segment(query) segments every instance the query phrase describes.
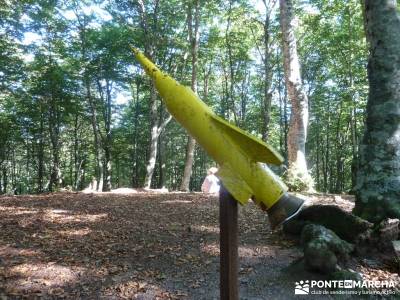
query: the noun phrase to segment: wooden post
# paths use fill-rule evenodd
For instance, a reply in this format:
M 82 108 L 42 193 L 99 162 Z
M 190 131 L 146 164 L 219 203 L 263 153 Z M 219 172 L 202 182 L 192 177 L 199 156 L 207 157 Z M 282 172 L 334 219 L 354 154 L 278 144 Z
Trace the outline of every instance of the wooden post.
M 238 300 L 238 223 L 238 206 L 237 202 L 229 192 L 221 185 L 220 194 L 220 208 L 219 212 L 220 220 L 220 300 Z

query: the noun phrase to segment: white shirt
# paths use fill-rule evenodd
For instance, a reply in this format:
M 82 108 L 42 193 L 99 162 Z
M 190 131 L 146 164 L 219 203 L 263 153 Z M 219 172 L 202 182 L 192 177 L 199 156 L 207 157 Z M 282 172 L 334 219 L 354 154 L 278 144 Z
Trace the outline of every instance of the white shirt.
M 201 187 L 202 192 L 207 193 L 219 193 L 220 187 L 219 179 L 213 174 L 211 174 L 206 177 Z

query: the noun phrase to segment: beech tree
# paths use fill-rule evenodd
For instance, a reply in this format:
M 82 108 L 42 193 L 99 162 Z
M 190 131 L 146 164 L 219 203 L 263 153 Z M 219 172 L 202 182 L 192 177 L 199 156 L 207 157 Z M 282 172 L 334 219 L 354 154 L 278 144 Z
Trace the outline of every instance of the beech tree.
M 200 10 L 199 0 L 195 0 L 188 5 L 188 25 L 189 39 L 191 58 L 191 87 L 194 92 L 197 93 L 197 61 L 198 57 L 199 37 Z M 184 171 L 182 181 L 180 187 L 180 191 L 189 191 L 189 187 L 193 164 L 196 144 L 195 138 L 188 136 L 188 140 L 186 148 L 186 158 Z
M 171 120 L 160 98 L 132 55 L 129 45 L 139 48 L 161 68 L 184 84 L 197 90 L 198 95 L 221 116 L 271 144 L 286 158 L 289 151 L 289 163 L 301 158 L 302 175 L 307 168 L 315 182 L 316 191 L 335 193 L 350 192 L 355 185 L 355 175 L 359 165 L 358 145 L 363 132 L 368 88 L 366 71 L 367 55 L 360 1 L 283 1 L 281 20 L 279 16 L 279 0 L 234 0 L 214 1 L 180 0 L 160 1 L 129 0 L 75 1 L 7 1 L 0 9 L 0 193 L 38 193 L 61 189 L 81 190 L 87 188 L 99 191 L 122 187 L 150 187 L 198 191 L 208 168 L 214 164 L 199 146 L 191 156 L 187 133 L 177 122 Z M 305 187 L 295 171 L 285 179 L 293 187 Z M 284 53 L 288 58 L 284 68 L 291 73 L 285 87 L 283 59 Z M 296 3 L 295 13 L 300 25 L 296 24 L 292 2 Z M 292 102 L 292 95 L 299 96 L 300 102 Z M 281 47 L 283 36 L 287 47 Z M 296 41 L 294 31 L 301 40 Z M 306 116 L 308 103 L 308 125 Z
M 357 175 L 357 198 L 354 212 L 367 220 L 378 222 L 385 218 L 400 218 L 400 13 L 395 0 L 383 0 L 379 1 L 365 0 L 364 5 L 365 30 L 369 48 L 368 75 L 370 89 L 367 106 L 366 128 L 360 149 L 360 168 Z
M 288 165 L 289 163 L 288 177 L 292 187 L 297 187 L 304 190 L 311 189 L 313 185 L 312 180 L 308 172 L 306 157 L 306 145 L 309 116 L 308 105 L 308 98 L 302 83 L 299 58 L 297 50 L 297 42 L 295 34 L 296 26 L 296 21 L 294 13 L 294 9 L 292 0 L 280 0 L 280 16 L 283 44 L 283 53 L 285 80 L 286 87 L 291 103 L 291 111 L 290 124 L 288 136 Z M 296 183 L 297 179 L 301 183 Z

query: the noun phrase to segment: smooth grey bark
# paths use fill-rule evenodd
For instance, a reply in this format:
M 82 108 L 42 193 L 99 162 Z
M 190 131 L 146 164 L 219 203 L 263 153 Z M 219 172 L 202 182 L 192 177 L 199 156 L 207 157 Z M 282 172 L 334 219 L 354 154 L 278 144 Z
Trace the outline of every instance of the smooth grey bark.
M 270 32 L 270 20 L 272 8 L 270 5 L 272 6 L 270 2 L 267 3 L 266 0 L 262 0 L 266 11 L 263 27 L 264 31 L 264 54 L 262 58 L 264 67 L 264 97 L 261 105 L 262 119 L 262 140 L 267 141 L 269 134 L 269 128 L 271 108 L 272 97 L 272 93 L 271 89 L 272 81 L 271 45 Z
M 163 140 L 162 134 L 161 133 L 160 140 L 160 141 L 158 145 L 159 149 L 158 162 L 158 167 L 159 167 L 158 171 L 159 175 L 158 180 L 158 188 L 163 189 L 165 188 L 166 180 L 166 160 L 167 162 L 166 153 L 166 141 Z
M 94 104 L 92 99 L 90 86 L 89 82 L 85 78 L 86 84 L 86 98 L 89 103 L 91 122 L 93 133 L 93 140 L 95 157 L 96 164 L 95 171 L 96 177 L 93 181 L 97 184 L 94 186 L 91 187 L 97 191 L 102 191 L 102 181 L 103 167 L 100 150 L 101 147 L 97 120 L 97 111 Z
M 60 187 L 62 183 L 60 163 L 60 148 L 59 129 L 58 125 L 54 124 L 53 122 L 49 122 L 49 130 L 52 149 L 52 167 L 50 176 L 49 191 L 51 192 L 55 191 Z M 50 119 L 54 117 L 53 115 Z
M 85 149 L 85 145 L 82 145 L 81 131 L 82 127 L 82 122 L 79 121 L 80 119 L 78 114 L 77 114 L 74 121 L 74 138 L 73 143 L 74 141 L 73 154 L 73 161 L 74 169 L 73 176 L 71 176 L 71 180 L 73 177 L 73 183 L 70 185 L 76 190 L 83 190 L 82 186 L 84 182 L 83 178 L 85 171 L 85 154 L 82 153 L 82 149 Z
M 168 124 L 172 118 L 170 115 L 163 120 L 159 120 L 158 113 L 157 96 L 153 81 L 151 82 L 150 99 L 150 122 L 151 126 L 150 139 L 150 143 L 148 159 L 146 167 L 146 174 L 143 186 L 145 188 L 150 188 L 157 158 L 158 140 L 161 133 Z M 142 0 L 138 0 L 133 2 L 140 14 L 140 25 L 145 37 L 145 54 L 149 59 L 153 60 L 153 56 L 155 47 L 155 43 L 157 43 L 158 18 L 159 0 L 154 1 L 153 10 L 152 14 L 147 12 L 145 4 Z M 151 26 L 149 25 L 149 21 L 151 21 Z
M 79 174 L 78 168 L 79 170 L 78 161 L 78 147 L 79 143 L 78 132 L 80 124 L 79 123 L 79 116 L 80 115 L 76 114 L 74 119 L 73 138 L 73 162 L 74 168 L 73 173 L 73 177 L 71 175 L 71 181 L 72 179 L 73 178 L 73 183 L 72 181 L 71 186 L 76 190 L 77 190 L 78 182 L 78 172 Z
M 60 151 L 61 147 L 60 134 L 60 109 L 58 103 L 59 99 L 55 96 L 56 92 L 53 90 L 54 86 L 51 89 L 49 98 L 48 105 L 49 106 L 47 115 L 48 117 L 48 126 L 50 139 L 51 143 L 52 161 L 52 165 L 49 184 L 49 192 L 57 191 L 56 190 L 61 187 L 62 181 L 62 177 L 60 165 Z M 52 61 L 50 57 L 50 64 L 52 64 Z
M 369 47 L 368 76 L 370 90 L 367 105 L 366 129 L 360 147 L 360 153 L 359 170 L 357 174 L 356 199 L 355 213 L 363 218 L 376 223 L 385 218 L 400 218 L 400 14 L 395 0 L 365 0 L 364 5 L 365 30 Z
M 89 103 L 91 122 L 93 133 L 94 152 L 95 154 L 96 166 L 95 170 L 96 178 L 95 177 L 96 186 L 91 187 L 97 191 L 102 191 L 102 183 L 103 165 L 100 152 L 101 146 L 101 140 L 100 142 L 97 114 L 97 110 L 94 103 L 91 92 L 90 84 L 88 76 L 85 75 L 85 82 L 86 98 Z
M 188 139 L 186 149 L 186 158 L 184 171 L 180 188 L 181 191 L 189 191 L 190 178 L 191 178 L 193 166 L 194 158 L 195 154 L 196 142 L 194 138 L 188 135 Z
M 150 94 L 150 113 L 151 127 L 150 142 L 149 157 L 148 162 L 146 168 L 146 174 L 144 182 L 144 188 L 150 188 L 155 167 L 156 163 L 157 156 L 158 140 L 161 133 L 168 124 L 172 118 L 170 114 L 159 126 L 158 121 L 158 110 L 156 98 L 155 87 L 152 83 Z
M 43 104 L 41 100 L 40 103 L 40 121 L 39 134 L 38 157 L 38 182 L 37 193 L 41 193 L 44 191 L 43 187 L 44 167 L 44 121 Z
M 193 9 L 191 4 L 189 5 L 188 10 L 188 18 L 189 38 L 191 46 L 191 64 L 192 68 L 191 79 L 191 87 L 194 92 L 197 93 L 197 62 L 199 39 L 199 15 L 200 11 L 199 0 L 195 0 L 193 4 L 194 6 L 194 25 L 193 22 Z M 180 191 L 189 191 L 190 179 L 191 178 L 194 159 L 196 145 L 196 141 L 193 137 L 189 135 L 186 148 L 186 155 L 185 166 L 182 181 L 180 187 Z
M 140 80 L 136 77 L 135 84 L 136 89 L 136 93 L 137 94 L 133 95 L 134 103 L 134 124 L 133 143 L 132 160 L 133 166 L 132 164 L 133 169 L 132 176 L 132 185 L 134 188 L 139 187 L 139 163 L 138 146 L 139 118 L 139 105 L 140 101 L 139 94 L 140 84 Z M 132 88 L 133 91 L 133 85 L 131 88 Z
M 5 167 L 3 170 L 3 193 L 7 193 L 8 179 L 7 175 L 7 171 Z
M 150 116 L 151 126 L 150 141 L 149 156 L 146 168 L 146 174 L 144 182 L 144 188 L 150 188 L 156 162 L 157 152 L 158 136 L 159 138 L 158 127 L 158 115 L 156 98 L 155 87 L 152 82 L 150 93 Z
M 279 103 L 279 129 L 280 127 L 279 134 L 279 142 L 281 151 L 286 162 L 287 160 L 287 138 L 289 125 L 288 122 L 287 96 L 287 92 L 282 83 L 284 79 L 283 69 L 278 66 L 277 71 L 277 75 L 278 79 L 277 84 L 277 88 Z M 281 49 L 277 49 L 277 56 L 279 56 Z
M 297 51 L 297 43 L 295 35 L 296 23 L 293 4 L 292 0 L 280 0 L 280 21 L 282 33 L 285 82 L 289 98 L 291 102 L 291 111 L 290 124 L 288 136 L 288 159 L 289 169 L 288 176 L 295 174 L 298 179 L 302 181 L 304 189 L 312 189 L 312 181 L 308 172 L 305 154 L 305 147 L 307 136 L 307 131 L 309 114 L 308 109 L 308 99 L 303 87 L 300 70 L 300 64 Z
M 91 75 L 86 62 L 88 60 L 87 55 L 87 28 L 88 20 L 86 15 L 80 15 L 77 8 L 75 8 L 75 15 L 77 19 L 78 25 L 80 42 L 81 62 L 84 67 L 82 81 L 85 91 L 85 99 L 89 105 L 90 116 L 93 133 L 93 142 L 95 158 L 96 165 L 95 166 L 95 178 L 92 179 L 92 189 L 98 191 L 102 191 L 103 181 L 103 164 L 101 156 L 101 147 L 100 130 L 98 125 L 97 110 L 95 103 L 95 100 L 92 94 L 91 81 Z
M 102 138 L 102 142 L 104 153 L 104 158 L 103 179 L 103 187 L 102 191 L 110 191 L 112 187 L 111 184 L 111 146 L 112 141 L 111 130 L 111 119 L 112 115 L 111 104 L 111 94 L 112 84 L 109 79 L 106 79 L 105 90 L 106 92 L 104 96 L 101 92 L 101 97 L 103 101 L 104 105 L 103 111 L 104 123 L 105 135 L 99 134 Z M 100 92 L 102 88 L 100 82 L 98 82 L 99 90 Z
M 226 59 L 228 62 L 228 66 L 223 66 L 224 77 L 225 83 L 225 107 L 221 110 L 223 111 L 223 115 L 227 114 L 227 118 L 230 119 L 230 115 L 233 115 L 233 119 L 235 124 L 239 126 L 237 113 L 235 105 L 235 77 L 238 71 L 235 68 L 233 53 L 233 44 L 231 32 L 232 20 L 232 14 L 234 2 L 231 0 L 229 2 L 227 23 L 225 31 L 225 46 L 227 51 L 226 55 Z

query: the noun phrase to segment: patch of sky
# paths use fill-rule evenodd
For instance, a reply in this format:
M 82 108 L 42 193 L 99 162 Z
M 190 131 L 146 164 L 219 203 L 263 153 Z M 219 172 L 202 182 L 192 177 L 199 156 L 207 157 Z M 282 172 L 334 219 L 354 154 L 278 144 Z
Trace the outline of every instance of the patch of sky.
M 122 92 L 118 92 L 115 99 L 115 103 L 118 105 L 124 105 L 128 103 L 131 97 L 130 93 L 124 91 Z
M 41 36 L 38 34 L 34 32 L 25 32 L 24 35 L 22 42 L 23 45 L 30 45 L 34 43 L 40 42 L 41 40 Z

